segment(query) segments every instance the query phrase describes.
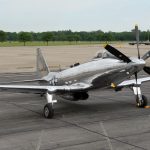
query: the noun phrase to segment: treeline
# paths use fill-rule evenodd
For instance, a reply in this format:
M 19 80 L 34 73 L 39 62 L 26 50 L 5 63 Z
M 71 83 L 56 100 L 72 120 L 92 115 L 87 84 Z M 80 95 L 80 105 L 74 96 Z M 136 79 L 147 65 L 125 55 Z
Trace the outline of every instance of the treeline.
M 72 32 L 71 30 L 63 31 L 57 31 L 34 33 L 36 32 L 18 32 L 20 33 L 12 32 L 5 32 L 1 30 L 0 31 L 0 42 L 9 41 L 19 41 L 24 42 L 24 46 L 26 41 L 46 41 L 48 45 L 49 40 L 50 41 L 77 41 L 75 42 L 82 41 L 135 41 L 135 35 L 134 31 L 126 32 L 104 32 L 100 30 L 96 31 L 88 32 L 80 31 L 82 32 Z M 145 31 L 140 31 L 140 39 L 141 41 L 145 41 L 148 40 L 148 33 Z

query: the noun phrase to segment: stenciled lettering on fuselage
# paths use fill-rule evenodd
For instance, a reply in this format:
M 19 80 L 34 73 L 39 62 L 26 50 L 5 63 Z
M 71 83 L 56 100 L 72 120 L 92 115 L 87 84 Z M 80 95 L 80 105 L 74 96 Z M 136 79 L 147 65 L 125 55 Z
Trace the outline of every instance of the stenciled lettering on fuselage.
M 49 81 L 50 85 L 53 85 L 54 86 L 58 83 L 58 79 L 57 78 L 53 78 L 53 79 Z

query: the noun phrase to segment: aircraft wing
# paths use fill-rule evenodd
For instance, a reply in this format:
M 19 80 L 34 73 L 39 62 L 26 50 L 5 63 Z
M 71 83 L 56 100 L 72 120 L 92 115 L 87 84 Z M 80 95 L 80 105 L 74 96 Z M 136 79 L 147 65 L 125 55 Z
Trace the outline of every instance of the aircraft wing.
M 130 80 L 128 80 L 124 81 L 118 85 L 116 86 L 118 87 L 122 87 L 135 85 L 136 84 L 136 80 L 134 79 Z M 145 82 L 150 81 L 150 77 L 144 77 L 146 78 L 141 78 L 137 79 L 137 84 L 139 84 L 139 85 L 143 82 Z
M 89 89 L 92 85 L 91 85 L 84 83 L 77 83 L 75 84 L 70 85 L 54 86 L 49 86 L 33 85 L 0 85 L 0 91 L 16 92 L 17 93 L 34 93 L 39 94 L 47 92 L 54 94 L 52 93 L 63 92 L 72 92 L 85 90 Z
M 41 82 L 46 82 L 46 80 L 42 79 L 34 79 L 32 80 L 21 80 L 17 81 L 5 82 L 1 82 L 1 84 L 9 84 L 7 85 L 12 84 L 21 84 L 28 83 Z

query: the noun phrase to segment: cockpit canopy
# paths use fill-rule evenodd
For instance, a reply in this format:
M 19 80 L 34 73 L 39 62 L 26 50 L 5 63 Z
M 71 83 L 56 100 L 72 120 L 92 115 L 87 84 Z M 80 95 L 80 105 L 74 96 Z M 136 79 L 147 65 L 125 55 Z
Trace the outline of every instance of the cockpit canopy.
M 97 59 L 102 58 L 100 59 L 110 58 L 117 59 L 117 57 L 116 57 L 107 51 L 105 50 L 102 52 L 97 52 L 94 58 L 92 59 Z

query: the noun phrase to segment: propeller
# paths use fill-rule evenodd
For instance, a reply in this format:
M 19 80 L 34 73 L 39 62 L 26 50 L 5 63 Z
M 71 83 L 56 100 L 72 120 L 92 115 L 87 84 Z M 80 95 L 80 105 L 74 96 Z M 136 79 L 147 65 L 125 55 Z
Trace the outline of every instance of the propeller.
M 146 66 L 142 69 L 146 72 L 146 73 L 150 75 L 150 67 Z
M 138 25 L 135 25 L 135 33 L 137 46 L 138 55 L 138 59 L 140 59 L 140 55 L 139 46 L 139 32 Z M 135 72 L 135 75 L 136 85 L 138 81 L 137 82 L 138 78 L 137 72 Z M 137 88 L 137 92 L 138 94 L 138 90 Z
M 131 61 L 131 59 L 125 55 L 115 48 L 107 44 L 105 47 L 105 49 L 115 56 L 119 59 L 123 61 L 123 62 L 130 63 Z M 138 83 L 138 77 L 137 72 L 135 72 L 135 76 L 136 84 Z M 140 54 L 138 50 L 138 56 L 140 60 Z M 137 88 L 137 92 L 138 94 L 138 90 Z
M 136 39 L 137 45 L 138 57 L 140 60 L 140 56 L 139 45 L 139 32 L 138 25 L 135 25 L 135 29 Z M 146 72 L 146 73 L 150 75 L 150 67 L 146 66 L 142 69 Z M 146 53 L 142 58 L 144 60 L 145 60 L 149 57 L 150 53 L 150 51 Z M 136 77 L 138 76 L 136 75 L 135 75 Z
M 150 67 L 146 66 L 142 69 L 146 72 L 146 73 L 150 75 Z M 146 53 L 142 58 L 144 60 L 148 59 L 150 56 L 150 51 Z
M 104 47 L 107 51 L 108 51 L 113 55 L 117 57 L 119 59 L 127 63 L 131 62 L 132 61 L 128 58 L 130 57 L 128 57 L 115 48 L 111 46 L 108 44 Z
M 124 54 L 120 52 L 120 51 L 108 44 L 104 47 L 104 48 L 113 55 L 116 56 L 116 57 L 124 62 L 129 63 L 131 62 L 131 59 Z M 136 39 L 137 47 L 138 55 L 138 59 L 140 59 L 141 57 L 140 57 L 139 42 L 139 32 L 138 25 L 135 25 L 135 31 Z M 145 60 L 150 57 L 150 51 L 146 53 L 142 58 L 144 61 Z M 146 73 L 150 75 L 150 67 L 146 66 L 142 69 L 146 72 Z M 137 77 L 138 79 L 137 75 L 137 71 L 135 74 L 136 83 L 137 81 Z
M 135 25 L 135 29 L 136 39 L 137 45 L 138 57 L 140 60 L 140 56 L 139 45 L 139 32 L 138 25 Z

